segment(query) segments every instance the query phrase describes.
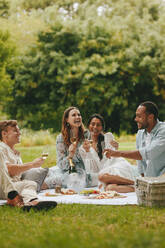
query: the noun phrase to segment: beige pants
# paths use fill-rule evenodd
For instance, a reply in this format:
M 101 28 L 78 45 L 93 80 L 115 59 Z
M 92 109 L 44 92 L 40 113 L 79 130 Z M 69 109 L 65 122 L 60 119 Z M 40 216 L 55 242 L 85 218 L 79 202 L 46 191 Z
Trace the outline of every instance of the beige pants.
M 15 190 L 23 197 L 23 200 L 25 204 L 31 200 L 35 198 L 39 198 L 37 196 L 36 189 L 37 191 L 37 186 L 36 182 L 28 180 L 13 182 L 12 178 L 9 176 L 7 167 L 6 166 L 4 162 L 3 155 L 4 154 L 0 153 L 0 199 L 7 199 L 7 197 L 9 192 Z

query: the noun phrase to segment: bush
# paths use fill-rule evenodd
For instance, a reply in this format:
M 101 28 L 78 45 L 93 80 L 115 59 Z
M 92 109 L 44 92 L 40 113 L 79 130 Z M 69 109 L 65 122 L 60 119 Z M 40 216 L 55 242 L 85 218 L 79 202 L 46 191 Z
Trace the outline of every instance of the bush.
M 57 134 L 50 134 L 52 133 L 48 130 L 41 130 L 37 132 L 35 130 L 35 132 L 31 130 L 25 129 L 22 130 L 21 141 L 20 146 L 26 147 L 35 146 L 51 145 L 55 145 L 55 142 Z
M 61 119 L 64 109 L 71 105 L 79 106 L 85 122 L 91 113 L 97 112 L 101 114 L 105 117 L 106 125 L 106 129 L 110 129 L 114 132 L 119 133 L 124 130 L 129 133 L 133 133 L 137 130 L 133 118 L 136 108 L 140 102 L 147 100 L 151 100 L 156 102 L 160 109 L 160 117 L 165 118 L 165 111 L 162 103 L 165 99 L 164 90 L 165 47 L 164 32 L 164 25 L 165 13 L 164 5 L 160 7 L 160 3 L 154 0 L 150 1 L 139 0 L 135 1 L 122 0 L 122 1 L 95 2 L 89 1 L 79 4 L 79 8 L 70 16 L 67 12 L 60 14 L 57 7 L 53 16 L 50 10 L 47 13 L 47 19 L 52 25 L 51 30 L 39 33 L 37 46 L 36 44 L 27 55 L 22 58 L 22 65 L 18 68 L 13 93 L 14 99 L 9 106 L 8 111 L 11 116 L 16 116 L 16 118 L 25 120 L 25 125 L 34 129 L 47 128 L 53 128 L 55 132 L 60 129 L 61 123 Z M 101 12 L 97 11 L 100 5 Z

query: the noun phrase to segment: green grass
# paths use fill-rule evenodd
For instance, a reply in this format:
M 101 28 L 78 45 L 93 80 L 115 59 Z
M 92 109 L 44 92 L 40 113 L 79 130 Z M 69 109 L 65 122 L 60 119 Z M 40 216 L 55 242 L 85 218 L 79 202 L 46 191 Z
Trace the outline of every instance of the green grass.
M 0 207 L 0 247 L 13 248 L 45 247 L 50 248 L 58 247 L 63 248 L 86 248 L 90 247 L 95 248 L 104 248 L 108 247 L 113 248 L 144 248 L 148 247 L 157 248 L 161 248 L 165 247 L 165 241 L 164 237 L 165 229 L 165 213 L 164 208 L 151 208 L 135 206 L 108 206 L 86 205 L 72 204 L 74 205 L 65 205 L 59 204 L 56 209 L 43 213 L 34 213 L 36 212 L 25 213 L 18 209 L 6 206 Z M 32 160 L 41 154 L 44 146 L 36 146 L 34 147 L 19 147 L 24 162 Z M 56 156 L 55 151 L 55 146 L 50 145 L 50 154 L 45 164 L 45 167 L 54 165 Z M 132 143 L 128 142 L 123 142 L 120 147 L 125 148 L 129 147 L 133 148 Z

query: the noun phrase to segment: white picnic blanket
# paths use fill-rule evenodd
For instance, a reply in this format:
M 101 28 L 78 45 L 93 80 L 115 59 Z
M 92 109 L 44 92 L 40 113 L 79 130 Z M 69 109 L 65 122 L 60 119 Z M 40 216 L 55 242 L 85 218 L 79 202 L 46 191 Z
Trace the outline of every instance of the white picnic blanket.
M 137 197 L 135 192 L 127 193 L 122 193 L 121 195 L 127 196 L 125 198 L 121 198 L 103 199 L 89 199 L 89 196 L 79 195 L 80 194 L 69 195 L 51 196 L 45 196 L 45 193 L 48 192 L 51 194 L 55 193 L 53 189 L 49 190 L 51 189 L 43 191 L 38 195 L 40 200 L 44 201 L 45 200 L 55 201 L 59 204 L 74 204 L 72 203 L 81 204 L 85 204 L 104 205 L 137 205 Z
M 55 193 L 53 188 L 48 190 L 41 191 L 38 195 L 40 201 L 55 201 L 59 204 L 85 204 L 104 205 L 137 205 L 137 197 L 135 192 L 127 193 L 120 194 L 126 196 L 125 198 L 121 198 L 103 199 L 89 199 L 89 196 L 79 195 L 80 194 L 70 195 L 51 196 L 45 196 L 45 193 L 48 192 L 51 194 L 51 193 Z M 4 200 L 0 200 L 0 205 L 2 205 L 6 204 L 6 201 Z

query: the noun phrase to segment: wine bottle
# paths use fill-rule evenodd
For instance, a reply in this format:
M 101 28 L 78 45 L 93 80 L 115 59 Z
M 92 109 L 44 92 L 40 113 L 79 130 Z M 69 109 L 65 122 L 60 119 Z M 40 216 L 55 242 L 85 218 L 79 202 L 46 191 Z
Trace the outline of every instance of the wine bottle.
M 70 164 L 69 169 L 69 174 L 74 173 L 76 173 L 77 172 L 74 164 L 71 158 L 69 158 L 69 166 Z

